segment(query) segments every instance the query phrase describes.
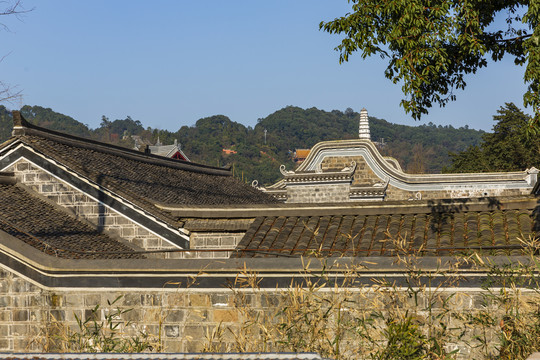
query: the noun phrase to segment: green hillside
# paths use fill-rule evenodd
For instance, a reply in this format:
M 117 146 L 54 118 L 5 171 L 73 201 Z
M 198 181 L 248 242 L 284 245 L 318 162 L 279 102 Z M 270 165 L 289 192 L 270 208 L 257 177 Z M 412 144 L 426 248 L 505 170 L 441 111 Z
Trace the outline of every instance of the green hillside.
M 344 112 L 336 110 L 328 112 L 315 108 L 305 109 L 289 106 L 260 119 L 254 128 L 244 126 L 223 115 L 216 115 L 198 120 L 194 126 L 183 126 L 177 131 L 160 130 L 144 127 L 141 121 L 128 117 L 111 121 L 104 115 L 99 128 L 92 129 L 70 117 L 39 106 L 24 106 L 21 110 L 24 117 L 31 122 L 47 128 L 80 136 L 113 143 L 132 148 L 135 143 L 129 135 L 136 135 L 153 144 L 159 139 L 164 144 L 172 144 L 176 138 L 182 145 L 182 149 L 192 161 L 218 166 L 231 166 L 235 176 L 247 182 L 257 179 L 260 184 L 268 185 L 280 179 L 279 165 L 284 164 L 289 168 L 293 168 L 292 155 L 295 149 L 310 148 L 319 141 L 357 138 L 359 114 L 349 109 Z M 436 126 L 432 124 L 416 126 L 397 125 L 370 116 L 371 137 L 375 141 L 384 142 L 380 149 L 383 154 L 397 158 L 405 171 L 417 173 L 437 173 L 452 163 L 448 154 L 460 152 L 471 146 L 480 144 L 483 132 L 471 129 Z M 9 137 L 12 125 L 11 114 L 0 105 L 0 140 L 4 141 Z M 237 153 L 226 154 L 222 149 L 230 149 Z

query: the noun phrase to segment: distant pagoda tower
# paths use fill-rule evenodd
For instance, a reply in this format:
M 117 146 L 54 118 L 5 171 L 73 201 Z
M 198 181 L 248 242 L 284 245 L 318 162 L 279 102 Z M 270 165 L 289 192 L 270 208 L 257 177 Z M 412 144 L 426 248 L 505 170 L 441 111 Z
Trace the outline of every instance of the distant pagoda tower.
M 362 139 L 370 140 L 370 133 L 368 115 L 367 109 L 363 108 L 360 112 L 359 131 L 359 138 Z

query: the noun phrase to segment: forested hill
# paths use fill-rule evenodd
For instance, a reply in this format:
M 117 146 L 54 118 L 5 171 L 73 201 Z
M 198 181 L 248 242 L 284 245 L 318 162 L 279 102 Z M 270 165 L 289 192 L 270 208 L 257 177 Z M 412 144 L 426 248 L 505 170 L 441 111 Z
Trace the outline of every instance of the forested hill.
M 284 163 L 289 169 L 294 167 L 292 156 L 295 149 L 309 149 L 319 141 L 357 138 L 359 114 L 349 109 L 344 112 L 336 110 L 328 112 L 314 108 L 306 109 L 290 106 L 277 111 L 263 119 L 259 119 L 257 125 L 253 128 L 237 123 L 222 115 L 218 115 L 198 120 L 194 126 L 183 126 L 177 131 L 157 130 L 149 127 L 145 128 L 142 123 L 129 117 L 112 121 L 103 115 L 100 127 L 92 129 L 70 117 L 39 106 L 25 106 L 20 110 L 27 120 L 37 125 L 75 135 L 113 143 L 128 147 L 135 146 L 131 135 L 140 136 L 143 141 L 153 144 L 159 139 L 164 144 L 172 144 L 176 138 L 182 145 L 182 149 L 192 161 L 218 166 L 229 165 L 233 167 L 234 175 L 246 181 L 257 179 L 260 184 L 271 184 L 280 178 L 279 166 Z M 392 156 L 398 159 L 405 171 L 417 173 L 439 173 L 443 167 L 450 165 L 449 153 L 461 152 L 471 145 L 479 145 L 483 132 L 466 128 L 457 129 L 450 126 L 436 126 L 432 124 L 416 126 L 396 125 L 374 117 L 369 117 L 372 140 L 385 143 L 380 149 L 383 155 Z M 0 106 L 0 140 L 4 141 L 9 137 L 12 126 L 11 115 L 4 107 Z M 226 154 L 222 149 L 230 149 L 237 153 Z

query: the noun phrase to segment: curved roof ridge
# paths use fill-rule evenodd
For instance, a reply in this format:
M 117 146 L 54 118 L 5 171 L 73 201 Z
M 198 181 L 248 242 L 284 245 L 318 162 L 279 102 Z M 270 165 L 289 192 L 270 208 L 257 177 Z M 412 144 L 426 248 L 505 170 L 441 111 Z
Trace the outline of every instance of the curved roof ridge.
M 334 150 L 357 149 L 364 148 L 373 158 L 373 159 L 386 175 L 406 183 L 453 182 L 459 183 L 465 181 L 469 182 L 472 181 L 498 181 L 521 180 L 528 176 L 530 172 L 526 170 L 515 172 L 468 173 L 436 174 L 409 174 L 397 169 L 386 160 L 371 141 L 363 139 L 352 139 L 350 140 L 344 140 L 326 141 L 320 142 L 315 145 L 306 159 L 297 169 L 296 173 L 309 171 L 316 166 L 316 162 L 320 160 L 323 152 L 329 150 Z

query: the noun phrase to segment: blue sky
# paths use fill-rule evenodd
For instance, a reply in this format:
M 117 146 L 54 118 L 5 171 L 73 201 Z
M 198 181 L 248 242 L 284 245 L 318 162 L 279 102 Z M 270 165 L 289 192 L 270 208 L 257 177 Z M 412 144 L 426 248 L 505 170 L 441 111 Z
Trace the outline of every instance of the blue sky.
M 370 115 L 396 123 L 415 125 L 430 122 L 458 127 L 466 125 L 478 129 L 490 130 L 493 125 L 492 117 L 504 102 L 513 102 L 522 108 L 522 95 L 526 89 L 523 80 L 524 68 L 515 66 L 510 58 L 483 69 L 468 78 L 466 90 L 456 92 L 458 100 L 441 109 L 435 107 L 420 122 L 416 122 L 398 106 L 402 96 L 399 85 L 394 85 L 384 77 L 385 61 L 377 57 L 364 60 L 358 55 L 345 64 L 338 64 L 338 53 L 333 50 L 341 38 L 317 30 L 319 23 L 345 14 L 350 8 L 346 0 L 283 0 L 261 1 L 245 0 L 157 1 L 119 0 L 77 0 L 23 0 L 24 8 L 34 9 L 19 20 L 13 17 L 0 19 L 11 31 L 0 31 L 5 58 L 0 64 L 0 79 L 12 85 L 17 85 L 24 95 L 21 102 L 5 105 L 12 110 L 26 104 L 47 107 L 70 116 L 92 127 L 98 127 L 103 114 L 114 120 L 130 116 L 148 126 L 175 131 L 183 125 L 193 125 L 199 118 L 219 114 L 226 115 L 234 121 L 253 126 L 261 118 L 288 105 L 328 110 L 352 108 L 358 112 L 364 106 Z

